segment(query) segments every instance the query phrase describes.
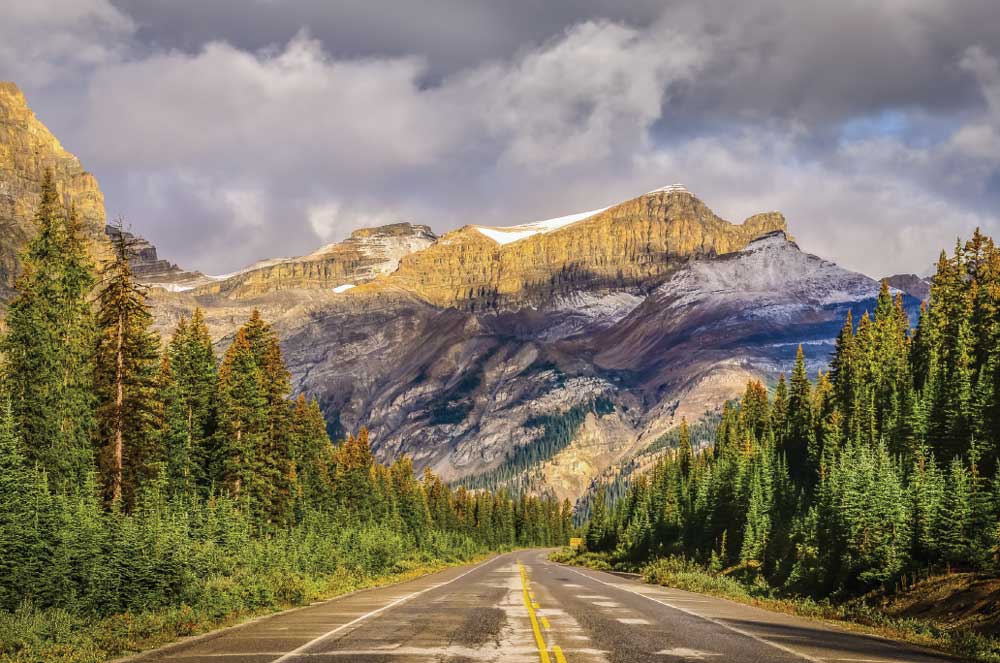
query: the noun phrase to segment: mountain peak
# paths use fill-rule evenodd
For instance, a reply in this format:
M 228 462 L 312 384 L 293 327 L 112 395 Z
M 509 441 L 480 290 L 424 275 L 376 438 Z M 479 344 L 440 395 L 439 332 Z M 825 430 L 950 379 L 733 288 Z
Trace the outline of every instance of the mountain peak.
M 27 103 L 23 93 L 17 85 L 10 81 L 0 81 L 0 105 L 13 106 L 18 106 L 27 107 Z
M 649 195 L 659 193 L 671 194 L 678 193 L 693 195 L 683 184 L 678 183 L 674 183 L 648 192 L 644 195 Z

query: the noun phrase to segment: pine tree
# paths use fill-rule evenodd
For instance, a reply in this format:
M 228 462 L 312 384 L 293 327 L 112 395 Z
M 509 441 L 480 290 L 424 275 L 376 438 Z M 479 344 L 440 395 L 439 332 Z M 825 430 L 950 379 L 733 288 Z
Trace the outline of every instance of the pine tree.
M 186 482 L 199 487 L 202 494 L 207 495 L 222 478 L 221 455 L 213 443 L 216 421 L 217 361 L 201 309 L 196 309 L 190 321 L 182 317 L 166 349 L 163 368 L 169 371 L 169 381 L 166 375 L 161 376 L 160 384 L 165 393 L 160 397 L 166 399 L 168 391 L 174 408 L 164 426 L 164 434 L 172 440 L 168 446 L 173 465 L 169 476 L 176 477 L 179 472 Z
M 677 452 L 682 475 L 686 478 L 689 474 L 693 456 L 690 433 L 686 418 L 682 418 Z
M 95 281 L 92 266 L 85 249 L 78 217 L 61 206 L 51 171 L 47 171 L 42 184 L 40 202 L 35 214 L 36 234 L 29 243 L 22 257 L 23 270 L 16 282 L 17 296 L 10 304 L 6 320 L 8 331 L 0 347 L 5 360 L 6 385 L 23 451 L 28 463 L 44 468 L 54 486 L 81 486 L 94 466 L 92 443 L 94 423 L 93 373 L 91 359 L 94 334 L 93 316 L 88 297 Z
M 163 460 L 153 428 L 156 411 L 156 375 L 159 349 L 157 337 L 150 330 L 152 318 L 146 303 L 146 289 L 135 280 L 130 263 L 135 244 L 119 225 L 118 232 L 113 236 L 114 258 L 103 269 L 98 298 L 95 390 L 98 397 L 98 440 L 102 449 L 101 460 L 103 492 L 108 503 L 123 503 L 129 509 L 134 506 L 140 483 L 154 475 Z
M 26 564 L 33 554 L 32 545 L 33 515 L 28 497 L 35 481 L 27 466 L 16 431 L 13 412 L 7 399 L 0 399 L 0 608 L 13 611 L 21 601 L 25 589 L 33 580 L 26 572 Z
M 833 385 L 837 402 L 841 404 L 853 404 L 855 400 L 854 390 L 857 382 L 857 360 L 855 346 L 853 315 L 849 309 L 842 328 L 837 337 L 834 355 L 830 363 L 830 378 Z M 852 412 L 848 408 L 843 414 L 844 435 L 848 435 L 853 428 L 851 416 Z
M 784 441 L 782 447 L 787 456 L 789 464 L 799 481 L 812 481 L 812 470 L 807 463 L 809 450 L 813 433 L 813 420 L 811 386 L 806 372 L 803 349 L 799 345 L 796 360 L 792 375 L 788 403 L 788 415 L 787 436 Z
M 349 514 L 354 521 L 367 521 L 371 516 L 373 511 L 370 470 L 375 463 L 369 442 L 367 429 L 362 428 L 356 436 L 349 435 L 337 450 L 334 489 L 340 511 L 345 514 Z
M 316 400 L 308 401 L 304 395 L 300 395 L 296 401 L 292 416 L 293 457 L 295 461 L 297 480 L 297 494 L 306 508 L 320 509 L 330 514 L 335 507 L 333 489 L 335 466 L 335 456 L 333 447 L 326 430 L 326 423 Z M 385 509 L 378 509 L 379 515 L 384 518 Z
M 226 352 L 219 369 L 217 447 L 220 452 L 223 483 L 233 497 L 248 504 L 255 516 L 265 519 L 270 492 L 261 457 L 266 443 L 267 423 L 267 403 L 258 366 L 245 328 L 241 328 Z
M 608 543 L 608 519 L 605 489 L 601 486 L 596 490 L 590 517 L 588 521 L 585 539 L 587 550 L 597 552 L 606 550 Z
M 969 474 L 961 459 L 956 457 L 950 464 L 944 493 L 935 528 L 935 539 L 943 561 L 956 565 L 964 565 L 971 559 L 972 489 Z

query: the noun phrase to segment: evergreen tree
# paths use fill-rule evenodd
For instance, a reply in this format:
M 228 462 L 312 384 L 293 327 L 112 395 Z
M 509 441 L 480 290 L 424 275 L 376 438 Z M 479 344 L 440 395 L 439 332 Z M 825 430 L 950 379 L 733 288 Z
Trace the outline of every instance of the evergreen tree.
M 687 423 L 686 418 L 682 418 L 677 452 L 681 470 L 683 476 L 687 477 L 690 471 L 693 455 L 689 428 Z
M 201 308 L 196 310 L 190 320 L 182 317 L 166 349 L 160 379 L 161 399 L 170 403 L 171 408 L 163 424 L 162 433 L 169 441 L 164 443 L 169 459 L 170 470 L 167 475 L 174 479 L 182 479 L 191 491 L 196 485 L 205 496 L 223 476 L 220 450 L 215 447 L 213 438 L 216 424 L 217 361 Z
M 787 434 L 782 443 L 782 448 L 797 479 L 801 481 L 812 481 L 811 470 L 807 461 L 814 427 L 813 420 L 811 386 L 806 372 L 803 349 L 799 345 L 792 375 L 788 401 Z
M 13 610 L 20 602 L 24 589 L 32 583 L 32 578 L 24 574 L 24 561 L 30 558 L 33 553 L 32 546 L 33 514 L 30 508 L 30 500 L 26 498 L 34 487 L 35 479 L 27 467 L 16 432 L 13 412 L 8 401 L 3 398 L 0 402 L 0 609 Z
M 267 508 L 271 497 L 267 474 L 262 466 L 262 457 L 266 445 L 267 423 L 267 402 L 262 383 L 261 373 L 245 328 L 241 328 L 226 352 L 219 369 L 217 447 L 220 451 L 223 483 L 233 497 L 248 504 L 255 515 L 265 521 Z
M 94 321 L 88 296 L 95 283 L 92 265 L 87 255 L 77 214 L 64 209 L 59 199 L 51 171 L 47 171 L 41 187 L 41 199 L 34 218 L 37 231 L 22 256 L 22 272 L 16 282 L 17 296 L 10 304 L 6 320 L 8 331 L 0 346 L 5 362 L 6 385 L 23 451 L 28 463 L 43 468 L 55 486 L 81 486 L 94 466 L 92 436 L 95 428 L 92 360 Z
M 156 374 L 158 359 L 158 338 L 149 330 L 153 320 L 146 303 L 146 289 L 135 280 L 130 264 L 134 243 L 119 225 L 117 234 L 113 235 L 114 257 L 102 270 L 102 280 L 98 294 L 97 337 L 94 386 L 98 399 L 98 438 L 101 449 L 102 490 L 108 503 L 124 503 L 127 509 L 134 506 L 139 484 L 155 474 L 163 459 L 153 427 L 156 410 Z
M 935 538 L 942 560 L 950 564 L 962 566 L 969 562 L 972 555 L 972 494 L 973 490 L 968 471 L 960 458 L 954 458 L 948 469 L 946 484 L 935 528 Z

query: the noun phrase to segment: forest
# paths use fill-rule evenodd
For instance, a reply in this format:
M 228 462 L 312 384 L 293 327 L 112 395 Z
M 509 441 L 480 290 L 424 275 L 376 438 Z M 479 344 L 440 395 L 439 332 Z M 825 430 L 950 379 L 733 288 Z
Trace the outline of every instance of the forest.
M 429 471 L 417 477 L 411 460 L 403 456 L 387 467 L 375 461 L 366 430 L 332 442 L 318 403 L 292 391 L 277 335 L 257 312 L 238 330 L 220 359 L 199 310 L 182 319 L 164 344 L 154 332 L 145 290 L 131 272 L 127 234 L 114 236 L 113 257 L 98 271 L 89 256 L 75 211 L 63 207 L 49 173 L 35 217 L 38 232 L 26 248 L 0 349 L 0 660 L 99 660 L 263 610 L 298 604 L 390 576 L 430 566 L 471 560 L 492 550 L 565 543 L 572 531 L 571 505 L 548 499 L 452 488 Z
M 916 321 L 910 321 L 899 296 L 894 297 L 884 281 L 873 311 L 856 320 L 846 317 L 828 368 L 810 380 L 801 350 L 788 381 L 783 375 L 771 391 L 759 380 L 749 383 L 740 401 L 725 405 L 711 445 L 693 449 L 687 422 L 682 423 L 676 446 L 660 458 L 649 472 L 633 480 L 624 495 L 612 502 L 604 490 L 596 491 L 586 532 L 586 547 L 624 563 L 638 564 L 660 558 L 683 557 L 713 571 L 738 568 L 773 587 L 812 597 L 850 597 L 937 570 L 965 570 L 991 576 L 1000 569 L 1000 251 L 991 239 L 977 231 L 971 239 L 940 255 L 928 300 Z

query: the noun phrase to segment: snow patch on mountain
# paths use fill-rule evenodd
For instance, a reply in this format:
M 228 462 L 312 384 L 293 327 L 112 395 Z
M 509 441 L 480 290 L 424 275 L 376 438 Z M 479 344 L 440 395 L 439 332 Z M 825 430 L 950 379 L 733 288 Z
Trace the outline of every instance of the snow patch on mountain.
M 673 193 L 677 192 L 682 193 L 690 193 L 684 185 L 679 183 L 675 183 L 647 192 L 647 195 L 658 193 Z
M 553 218 L 515 226 L 503 227 L 473 226 L 477 231 L 500 244 L 505 245 L 525 239 L 538 234 L 545 234 L 591 217 L 609 208 L 605 207 L 600 209 Z
M 220 275 L 206 275 L 207 278 L 217 281 L 223 281 L 239 275 L 259 269 L 293 261 L 294 258 L 281 257 L 283 258 L 274 258 L 262 260 L 254 263 L 244 268 L 228 273 Z
M 333 292 L 339 294 L 351 289 L 356 286 L 353 284 L 343 284 L 337 286 L 333 288 Z
M 585 330 L 593 331 L 610 327 L 624 318 L 644 301 L 643 297 L 627 292 L 614 292 L 602 294 L 593 292 L 580 291 L 562 297 L 553 302 L 552 311 L 560 315 L 558 322 L 544 330 L 540 335 L 541 339 L 549 342 L 569 337 Z
M 676 308 L 698 305 L 754 302 L 750 316 L 778 320 L 791 319 L 804 308 L 860 301 L 877 295 L 878 285 L 874 280 L 802 251 L 781 232 L 775 232 L 753 241 L 742 251 L 710 260 L 693 261 L 657 290 L 658 297 L 671 297 L 670 305 Z
M 155 287 L 161 288 L 169 292 L 175 293 L 184 292 L 194 289 L 195 285 L 190 285 L 175 283 L 154 283 Z

